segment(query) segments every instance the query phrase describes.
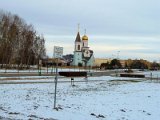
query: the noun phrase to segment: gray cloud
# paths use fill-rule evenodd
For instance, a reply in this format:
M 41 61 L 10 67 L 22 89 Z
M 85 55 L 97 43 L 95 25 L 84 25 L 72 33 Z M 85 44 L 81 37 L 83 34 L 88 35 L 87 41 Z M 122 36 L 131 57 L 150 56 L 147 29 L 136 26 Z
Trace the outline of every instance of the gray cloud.
M 60 41 L 58 44 L 64 46 L 72 46 L 67 52 L 72 52 L 73 45 L 75 37 L 77 30 L 77 23 L 81 23 L 81 34 L 83 34 L 84 29 L 87 28 L 87 33 L 90 37 L 90 45 L 94 47 L 93 49 L 97 50 L 97 55 L 95 56 L 102 57 L 106 53 L 105 48 L 102 53 L 102 51 L 96 48 L 100 48 L 101 44 L 114 47 L 114 50 L 111 48 L 110 52 L 116 50 L 115 48 L 120 45 L 125 47 L 128 46 L 135 46 L 134 53 L 137 53 L 137 57 L 140 57 L 140 54 L 145 57 L 147 53 L 151 56 L 149 53 L 153 53 L 156 60 L 159 52 L 158 47 L 160 37 L 160 16 L 158 15 L 160 10 L 160 0 L 79 0 L 47 0 L 43 1 L 35 0 L 16 0 L 12 1 L 8 0 L 0 0 L 0 8 L 17 14 L 24 18 L 28 23 L 32 23 L 40 34 L 42 33 L 47 37 L 46 45 L 50 45 L 50 41 L 53 45 L 57 44 L 56 40 Z M 136 45 L 143 47 L 145 50 L 136 49 Z M 133 52 L 128 48 L 128 55 L 127 51 L 123 51 L 129 56 L 129 52 Z M 47 46 L 48 51 L 51 55 L 51 47 Z M 63 37 L 65 36 L 72 36 L 69 38 Z M 54 37 L 56 36 L 61 36 L 58 38 Z M 110 38 L 107 36 L 115 36 Z M 102 39 L 103 35 L 106 37 Z M 149 58 L 150 60 L 153 58 Z

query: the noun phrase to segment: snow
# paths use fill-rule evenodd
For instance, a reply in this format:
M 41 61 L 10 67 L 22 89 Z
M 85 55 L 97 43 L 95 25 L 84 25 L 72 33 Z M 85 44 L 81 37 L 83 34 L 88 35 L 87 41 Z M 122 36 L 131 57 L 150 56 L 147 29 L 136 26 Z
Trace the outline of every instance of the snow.
M 144 73 L 146 77 L 150 77 L 152 73 L 152 77 L 155 78 L 160 77 L 160 71 L 148 71 L 146 72 L 142 72 Z
M 22 73 L 27 72 L 31 73 L 35 72 L 33 73 L 38 73 L 38 69 L 32 69 L 34 70 L 29 69 L 27 70 L 23 70 L 9 69 L 4 70 L 6 69 L 0 69 L 1 74 L 2 73 L 6 73 L 4 72 L 9 73 L 19 73 L 17 72 Z M 74 68 L 76 69 L 70 68 L 60 68 L 59 66 L 58 71 L 95 71 L 97 70 L 87 69 L 82 69 Z M 48 68 L 48 73 L 55 72 L 56 71 L 55 66 L 52 70 L 52 68 Z M 41 71 L 42 73 L 46 73 L 47 72 L 47 68 L 42 68 Z
M 0 79 L 14 78 L 26 79 L 30 79 L 33 78 L 31 79 L 36 78 L 38 79 L 39 77 L 39 79 L 48 78 L 53 78 L 53 76 L 18 76 L 12 77 L 14 76 L 10 76 L 8 77 L 0 77 Z
M 38 83 L 36 82 L 41 83 L 52 83 L 50 82 L 54 83 L 55 77 L 56 76 L 20 76 L 16 77 L 13 78 L 20 78 L 17 80 L 5 80 L 8 78 L 12 78 L 10 77 L 0 77 L 1 80 L 0 81 L 1 84 L 9 83 L 13 84 L 14 83 Z M 101 81 L 106 80 L 104 81 L 115 80 L 120 80 L 118 81 L 122 80 L 123 81 L 132 80 L 133 78 L 121 77 L 117 77 L 105 76 L 101 76 L 100 78 L 99 76 L 97 80 L 97 77 L 87 77 L 89 78 L 80 77 L 74 78 L 74 81 L 77 82 L 85 82 L 90 81 L 88 82 L 95 81 Z M 68 82 L 72 79 L 71 78 L 67 78 L 60 76 L 58 76 L 58 80 L 60 80 L 57 82 Z M 134 82 L 135 81 L 140 81 L 144 79 L 134 78 Z M 33 79 L 36 78 L 36 80 Z
M 31 119 L 47 119 L 70 120 L 152 120 L 159 120 L 160 116 L 160 110 L 159 112 L 160 104 L 160 83 L 156 81 L 148 81 L 144 80 L 136 81 L 139 79 L 127 78 L 121 78 L 115 77 L 104 76 L 100 77 L 89 77 L 88 82 L 83 78 L 75 78 L 75 81 L 84 81 L 82 82 L 75 82 L 75 86 L 71 86 L 70 79 L 68 78 L 60 78 L 58 83 L 57 96 L 57 103 L 58 111 L 53 109 L 54 99 L 54 82 L 49 82 L 54 80 L 50 78 L 42 80 L 37 81 L 37 83 L 31 83 L 36 80 L 32 80 L 27 84 L 0 84 L 0 118 L 17 119 L 22 119 L 26 120 Z M 39 81 L 47 81 L 48 79 L 48 83 L 39 83 Z M 14 81 L 18 83 L 18 80 Z M 22 82 L 26 82 L 23 79 Z M 69 82 L 62 82 L 67 81 Z

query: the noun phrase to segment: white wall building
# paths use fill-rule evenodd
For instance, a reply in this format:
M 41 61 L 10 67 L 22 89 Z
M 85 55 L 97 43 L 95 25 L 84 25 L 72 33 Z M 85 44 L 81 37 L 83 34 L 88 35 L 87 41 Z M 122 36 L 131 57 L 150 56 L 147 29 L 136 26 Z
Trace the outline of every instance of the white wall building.
M 82 66 L 80 65 L 85 66 L 93 66 L 94 62 L 94 59 L 93 50 L 90 50 L 88 46 L 88 39 L 87 35 L 84 35 L 81 40 L 80 33 L 78 32 L 75 40 L 74 55 L 72 65 L 77 66 Z

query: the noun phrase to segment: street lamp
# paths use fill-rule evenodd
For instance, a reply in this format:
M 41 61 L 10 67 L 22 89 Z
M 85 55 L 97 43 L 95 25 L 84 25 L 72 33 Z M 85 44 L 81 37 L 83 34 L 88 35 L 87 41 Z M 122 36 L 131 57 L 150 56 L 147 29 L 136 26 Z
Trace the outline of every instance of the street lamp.
M 117 51 L 117 61 L 119 58 L 120 51 Z
M 114 54 L 112 54 L 112 60 L 115 59 L 116 55 Z
M 118 78 L 118 68 L 119 68 L 117 64 L 116 71 L 116 75 Z M 117 51 L 117 61 L 118 63 L 119 55 L 120 51 Z

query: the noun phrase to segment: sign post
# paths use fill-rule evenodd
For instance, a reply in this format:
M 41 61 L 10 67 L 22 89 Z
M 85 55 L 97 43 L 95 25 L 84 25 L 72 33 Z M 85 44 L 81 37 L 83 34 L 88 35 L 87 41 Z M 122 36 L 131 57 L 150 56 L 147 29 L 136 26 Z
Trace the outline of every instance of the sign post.
M 58 59 L 61 58 L 62 58 L 63 52 L 63 47 L 54 46 L 54 57 L 56 60 L 56 70 L 55 83 L 55 88 L 54 101 L 54 109 L 56 109 L 56 100 L 57 88 L 58 74 Z

